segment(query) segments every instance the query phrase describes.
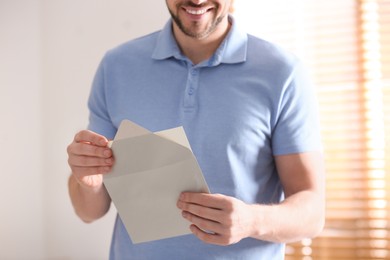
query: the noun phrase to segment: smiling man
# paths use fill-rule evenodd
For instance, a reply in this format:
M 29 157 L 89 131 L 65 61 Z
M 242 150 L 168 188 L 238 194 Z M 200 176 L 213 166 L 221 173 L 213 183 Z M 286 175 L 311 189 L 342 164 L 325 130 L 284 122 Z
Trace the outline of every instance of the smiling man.
M 107 146 L 108 140 L 113 138 L 122 120 L 129 119 L 153 132 L 180 126 L 184 127 L 192 148 L 212 193 L 208 194 L 183 192 L 176 203 L 194 234 L 133 245 L 118 215 L 115 225 L 110 255 L 110 259 L 265 259 L 284 259 L 284 243 L 315 236 L 321 231 L 324 223 L 324 175 L 315 96 L 302 65 L 297 58 L 272 44 L 243 32 L 229 11 L 233 2 L 229 0 L 165 0 L 172 18 L 162 30 L 123 44 L 107 52 L 97 71 L 88 104 L 90 111 L 89 129 L 80 131 L 68 147 L 69 163 L 72 173 L 69 179 L 69 192 L 75 211 L 82 220 L 91 222 L 105 215 L 111 205 L 111 200 L 102 182 L 102 174 L 108 174 L 115 163 L 111 150 Z

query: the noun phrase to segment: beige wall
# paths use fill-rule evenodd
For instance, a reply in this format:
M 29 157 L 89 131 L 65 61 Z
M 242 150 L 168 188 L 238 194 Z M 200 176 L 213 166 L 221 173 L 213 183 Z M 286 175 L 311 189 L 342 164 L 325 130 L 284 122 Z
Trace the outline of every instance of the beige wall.
M 127 40 L 162 27 L 168 17 L 164 1 L 146 0 L 141 1 L 107 0 L 0 0 L 0 86 L 1 144 L 0 197 L 0 259 L 107 259 L 115 212 L 114 208 L 105 218 L 90 225 L 82 223 L 74 214 L 68 198 L 66 184 L 69 171 L 67 164 L 66 147 L 73 137 L 74 133 L 87 125 L 87 112 L 86 104 L 91 82 L 97 65 L 105 51 Z
M 42 144 L 43 140 L 42 131 L 42 72 L 39 61 L 42 54 L 41 50 L 40 5 L 38 0 L 26 1 L 0 0 L 0 117 L 1 121 L 0 132 L 0 214 L 0 259 L 28 259 L 29 254 L 39 258 L 43 256 L 43 189 Z

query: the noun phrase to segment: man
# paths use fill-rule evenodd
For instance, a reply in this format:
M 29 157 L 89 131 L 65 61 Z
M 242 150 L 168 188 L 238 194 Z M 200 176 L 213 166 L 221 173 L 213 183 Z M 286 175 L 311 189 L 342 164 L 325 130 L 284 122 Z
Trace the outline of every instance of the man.
M 113 138 L 122 119 L 129 119 L 153 132 L 183 125 L 212 194 L 182 192 L 177 203 L 193 234 L 179 237 L 133 245 L 119 217 L 116 219 L 110 255 L 111 259 L 284 259 L 284 243 L 318 235 L 324 225 L 324 179 L 316 104 L 312 89 L 298 60 L 272 44 L 246 34 L 239 30 L 235 21 L 228 13 L 232 0 L 165 0 L 172 18 L 162 30 L 124 44 L 108 52 L 101 63 L 95 77 L 89 101 L 90 117 L 89 129 L 76 134 L 74 140 L 68 147 L 69 162 L 72 172 L 69 181 L 69 192 L 75 211 L 82 220 L 90 222 L 100 218 L 109 210 L 111 200 L 102 182 L 103 174 L 109 174 L 111 167 L 115 162 L 111 151 L 107 146 L 108 140 Z

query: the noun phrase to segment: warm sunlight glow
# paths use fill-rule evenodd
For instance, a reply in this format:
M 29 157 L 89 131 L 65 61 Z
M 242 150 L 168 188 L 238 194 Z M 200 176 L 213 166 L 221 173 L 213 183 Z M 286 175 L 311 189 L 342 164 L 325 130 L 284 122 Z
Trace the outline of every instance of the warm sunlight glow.
M 235 2 L 235 15 L 240 25 L 251 34 L 280 45 L 300 58 L 308 67 L 318 94 L 325 157 L 327 168 L 327 212 L 325 229 L 318 238 L 304 240 L 296 243 L 286 244 L 286 260 L 341 259 L 371 260 L 378 259 L 390 259 L 390 95 L 390 5 L 388 0 L 345 0 L 341 1 L 283 0 L 245 0 Z
M 311 246 L 312 244 L 312 240 L 310 239 L 303 239 L 301 242 L 303 246 L 302 249 L 302 253 L 304 256 L 308 256 L 312 255 L 312 250 Z
M 387 221 L 382 219 L 374 219 L 369 221 L 369 225 L 371 228 L 382 229 L 387 227 Z
M 363 24 L 363 46 L 367 53 L 364 57 L 365 59 L 363 64 L 365 81 L 364 87 L 365 89 L 365 103 L 366 111 L 365 115 L 367 119 L 367 128 L 366 136 L 369 141 L 368 143 L 369 149 L 367 152 L 367 165 L 370 170 L 369 174 L 372 178 L 369 182 L 370 191 L 369 195 L 372 200 L 368 201 L 370 210 L 369 215 L 376 217 L 381 217 L 385 218 L 387 214 L 386 210 L 389 205 L 386 199 L 386 182 L 383 177 L 386 157 L 385 144 L 386 143 L 383 107 L 383 94 L 382 71 L 380 37 L 379 16 L 377 11 L 378 7 L 374 1 L 363 4 L 362 8 L 366 13 L 362 16 Z M 381 232 L 384 230 L 375 230 L 371 232 Z
M 390 255 L 387 250 L 383 250 L 377 249 L 379 250 L 372 250 L 370 253 L 371 257 L 374 257 L 376 259 L 388 259 L 388 258 Z
M 305 55 L 305 49 L 304 10 L 305 12 L 304 4 L 306 0 L 297 0 L 293 1 L 287 0 L 275 0 L 271 1 L 265 0 L 247 0 L 245 1 L 235 1 L 235 10 L 234 15 L 239 18 L 239 23 L 248 32 L 262 38 L 276 43 L 285 42 L 285 38 L 289 38 L 288 45 L 284 44 L 284 47 L 288 49 L 293 50 L 296 55 L 301 56 Z M 281 28 L 275 27 L 275 24 L 279 24 L 282 22 L 285 26 Z M 280 34 L 279 31 L 286 31 L 286 25 L 288 33 Z
M 385 199 L 386 195 L 386 192 L 383 190 L 371 190 L 369 191 L 369 195 L 371 198 L 378 199 Z
M 369 206 L 372 208 L 379 209 L 385 209 L 387 206 L 388 202 L 386 200 L 382 199 L 383 200 L 373 200 L 369 202 Z
M 386 174 L 385 170 L 381 169 L 373 169 L 368 172 L 368 177 L 371 179 L 385 179 L 386 175 Z

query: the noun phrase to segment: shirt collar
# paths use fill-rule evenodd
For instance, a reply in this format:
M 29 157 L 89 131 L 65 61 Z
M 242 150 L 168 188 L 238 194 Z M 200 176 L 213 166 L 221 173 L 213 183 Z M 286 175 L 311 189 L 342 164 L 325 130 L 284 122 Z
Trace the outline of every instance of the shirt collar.
M 221 63 L 238 63 L 246 61 L 247 49 L 247 44 L 248 38 L 246 33 L 240 29 L 233 17 L 229 15 L 229 19 L 232 24 L 231 28 L 228 34 L 224 40 L 218 48 L 214 54 L 206 63 L 210 66 L 215 66 Z M 181 60 L 185 59 L 180 50 L 173 35 L 172 28 L 172 20 L 170 19 L 165 25 L 163 29 L 161 30 L 157 39 L 155 48 L 151 58 L 159 60 L 167 59 L 173 57 L 177 59 Z

